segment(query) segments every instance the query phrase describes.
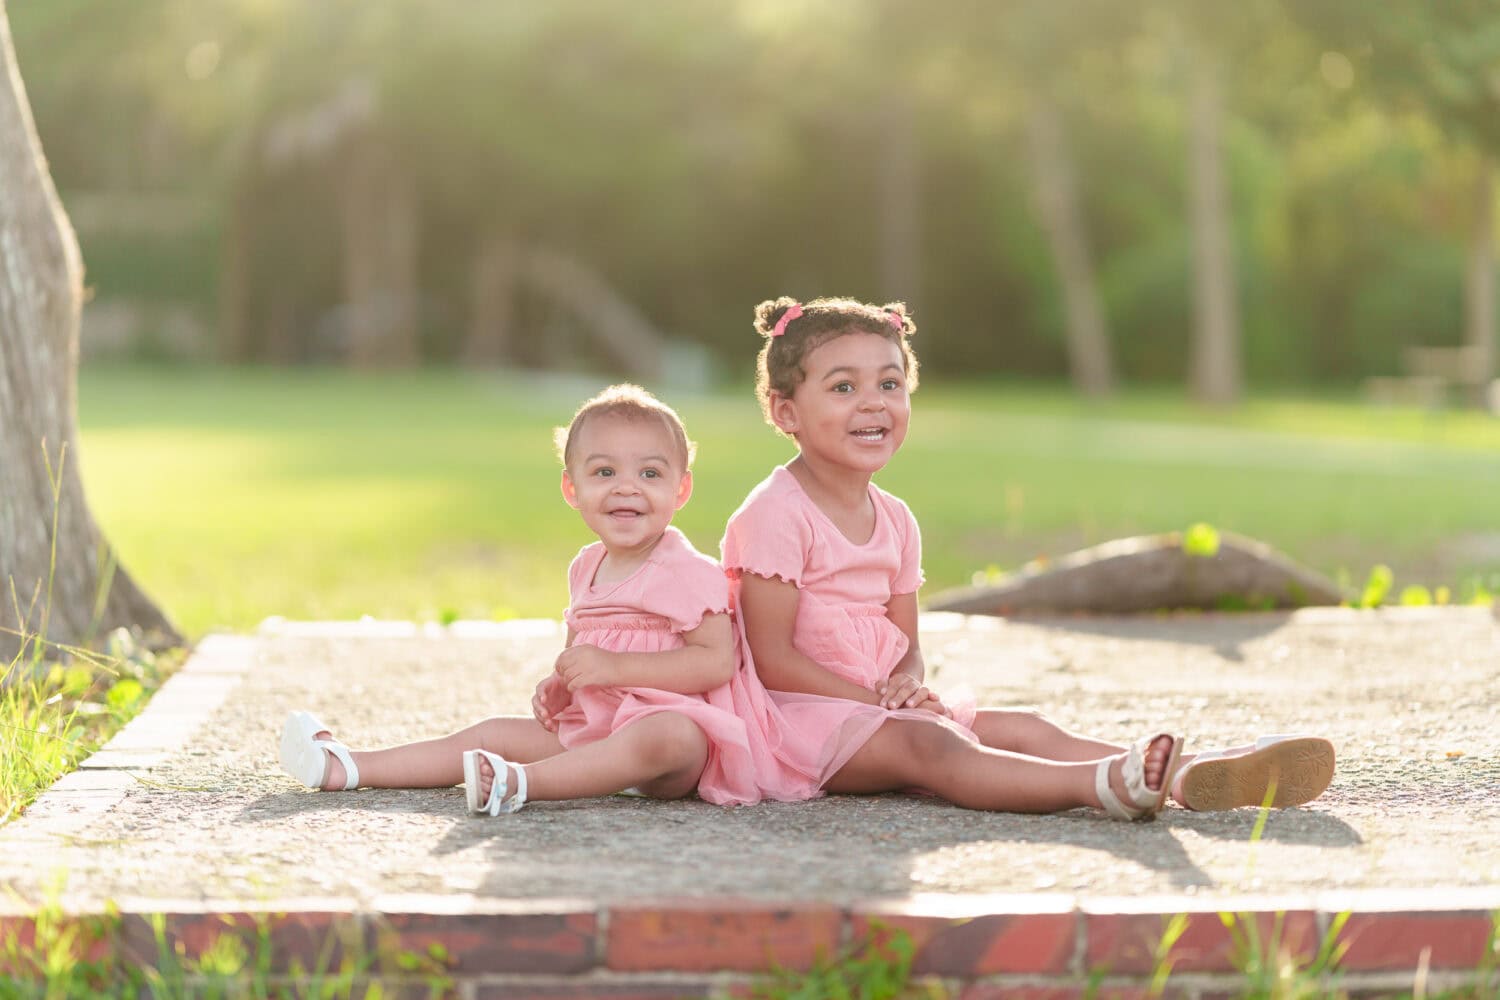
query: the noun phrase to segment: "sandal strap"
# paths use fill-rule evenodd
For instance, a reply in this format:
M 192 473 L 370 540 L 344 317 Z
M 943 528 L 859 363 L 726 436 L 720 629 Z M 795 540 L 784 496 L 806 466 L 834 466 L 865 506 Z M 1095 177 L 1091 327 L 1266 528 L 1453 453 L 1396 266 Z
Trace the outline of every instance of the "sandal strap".
M 327 751 L 340 761 L 346 771 L 346 779 L 342 790 L 353 790 L 359 786 L 359 772 L 347 745 L 335 740 L 315 740 L 313 745 Z
M 527 780 L 526 773 L 523 767 L 512 764 L 516 777 L 516 790 L 514 795 L 500 806 L 500 812 L 507 813 L 513 813 L 519 810 L 527 803 Z
M 527 792 L 527 778 L 523 768 L 508 761 L 499 755 L 489 751 L 481 749 L 475 751 L 489 761 L 495 772 L 490 794 L 481 810 L 492 816 L 516 812 L 525 805 Z M 507 799 L 510 770 L 516 773 L 516 790 L 514 795 Z
M 1110 786 L 1109 777 L 1110 766 L 1115 758 L 1110 757 L 1100 760 L 1095 773 L 1095 790 L 1102 806 L 1108 814 L 1117 819 L 1129 821 L 1139 818 L 1145 811 L 1126 806 L 1113 791 Z M 1130 757 L 1130 752 L 1126 752 L 1127 767 Z

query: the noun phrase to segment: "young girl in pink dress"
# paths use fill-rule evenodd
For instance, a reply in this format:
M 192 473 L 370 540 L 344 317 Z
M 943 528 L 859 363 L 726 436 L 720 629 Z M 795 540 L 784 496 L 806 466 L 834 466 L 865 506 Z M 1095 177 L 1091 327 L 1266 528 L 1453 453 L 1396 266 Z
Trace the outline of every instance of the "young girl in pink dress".
M 692 492 L 692 447 L 675 412 L 636 386 L 614 386 L 584 404 L 557 439 L 563 463 L 562 494 L 600 540 L 582 548 L 570 567 L 567 645 L 533 697 L 534 717 L 494 717 L 442 738 L 374 751 L 353 751 L 333 738 L 327 727 L 308 712 L 291 713 L 281 741 L 281 764 L 311 788 L 442 787 L 464 781 L 470 811 L 493 814 L 518 810 L 527 802 L 602 795 L 633 788 L 655 798 L 678 798 L 696 791 L 704 800 L 724 805 L 757 801 L 756 768 L 744 724 L 736 715 L 728 684 L 737 662 L 728 601 L 728 583 L 717 561 L 698 553 L 670 521 Z
M 1294 759 L 1317 758 L 1315 764 L 1281 775 L 1275 805 L 1292 805 L 1320 794 L 1332 775 L 1332 747 L 1325 741 L 1298 737 L 1206 756 L 1196 779 L 1182 757 L 1183 739 L 1166 732 L 1150 735 L 1127 748 L 1068 731 L 1038 713 L 950 704 L 927 686 L 917 631 L 921 549 L 918 525 L 903 502 L 874 485 L 871 477 L 888 463 L 905 439 L 919 366 L 907 340 L 916 328 L 902 303 L 877 306 L 836 298 L 806 303 L 783 297 L 757 307 L 755 327 L 766 339 L 758 361 L 757 389 L 767 421 L 797 444 L 798 456 L 757 485 L 728 523 L 722 543 L 723 566 L 733 579 L 741 657 L 768 689 L 768 704 L 739 709 L 770 748 L 759 779 L 766 797 L 805 798 L 823 791 L 864 793 L 921 788 L 967 807 L 1022 812 L 1047 812 L 1083 806 L 1101 807 L 1118 819 L 1151 818 L 1163 807 L 1174 777 L 1193 787 L 1222 787 L 1227 777 L 1264 790 L 1272 769 Z M 1198 795 L 1205 808 L 1255 803 Z

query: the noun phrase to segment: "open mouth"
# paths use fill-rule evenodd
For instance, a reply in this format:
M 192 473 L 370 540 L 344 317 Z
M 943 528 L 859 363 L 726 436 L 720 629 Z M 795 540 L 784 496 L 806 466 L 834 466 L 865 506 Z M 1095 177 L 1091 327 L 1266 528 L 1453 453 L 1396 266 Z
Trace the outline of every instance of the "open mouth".
M 852 431 L 851 435 L 863 441 L 872 442 L 878 442 L 883 440 L 887 436 L 888 432 L 885 428 L 872 427 L 870 428 L 863 428 Z
M 614 519 L 631 520 L 644 516 L 643 512 L 630 509 L 622 509 L 607 510 L 606 515 Z

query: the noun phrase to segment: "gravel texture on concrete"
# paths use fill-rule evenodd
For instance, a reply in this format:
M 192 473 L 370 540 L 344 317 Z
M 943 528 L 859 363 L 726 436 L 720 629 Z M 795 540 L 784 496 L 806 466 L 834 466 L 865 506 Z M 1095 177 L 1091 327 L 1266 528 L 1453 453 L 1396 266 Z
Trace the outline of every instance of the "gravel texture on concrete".
M 1031 705 L 1076 730 L 1123 742 L 1159 728 L 1185 730 L 1193 750 L 1244 742 L 1267 732 L 1310 731 L 1332 738 L 1340 760 L 1332 788 L 1307 807 L 1270 813 L 1258 838 L 1256 809 L 1200 814 L 1172 806 L 1154 823 L 1121 824 L 1091 809 L 1041 816 L 973 812 L 915 796 L 842 797 L 724 809 L 696 801 L 661 802 L 621 797 L 534 805 L 499 819 L 466 815 L 462 789 L 321 793 L 301 788 L 277 767 L 277 739 L 288 709 L 311 708 L 354 748 L 371 748 L 442 734 L 489 714 L 526 712 L 534 683 L 549 669 L 563 638 L 555 623 L 449 628 L 270 624 L 253 637 L 211 639 L 122 737 L 0 831 L 0 883 L 12 891 L 7 908 L 59 895 L 70 907 L 124 901 L 329 899 L 362 908 L 389 894 L 451 894 L 510 900 L 569 898 L 602 902 L 726 897 L 839 903 L 926 893 L 1234 897 L 1342 889 L 1500 887 L 1500 627 L 1487 610 L 1445 608 L 1017 621 L 930 614 L 923 619 L 924 645 L 934 686 L 968 685 L 985 705 Z M 215 644 L 234 646 L 239 668 L 212 663 Z

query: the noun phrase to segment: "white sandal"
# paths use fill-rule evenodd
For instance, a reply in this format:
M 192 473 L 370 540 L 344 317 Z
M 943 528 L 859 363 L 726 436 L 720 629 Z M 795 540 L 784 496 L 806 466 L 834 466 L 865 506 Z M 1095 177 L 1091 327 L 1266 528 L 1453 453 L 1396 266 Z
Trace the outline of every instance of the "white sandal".
M 346 776 L 343 790 L 353 790 L 359 786 L 359 772 L 346 745 L 336 740 L 315 738 L 317 733 L 331 730 L 310 712 L 292 711 L 285 722 L 280 744 L 280 762 L 285 771 L 310 788 L 322 790 L 327 773 L 330 754 L 344 766 Z
M 1183 744 L 1182 737 L 1169 733 L 1160 733 L 1137 740 L 1123 755 L 1122 775 L 1129 804 L 1123 803 L 1110 786 L 1110 768 L 1116 757 L 1105 758 L 1099 762 L 1095 776 L 1095 789 L 1102 806 L 1112 818 L 1128 821 L 1154 818 L 1164 806 L 1170 789 Z M 1171 741 L 1171 748 L 1163 769 L 1160 788 L 1153 790 L 1146 786 L 1144 767 L 1145 755 L 1151 744 L 1162 736 L 1167 736 Z
M 527 801 L 527 777 L 523 768 L 508 761 L 499 755 L 482 749 L 464 751 L 462 757 L 467 807 L 471 813 L 496 816 L 502 813 L 512 813 L 521 809 Z M 488 760 L 495 772 L 489 796 L 481 802 L 479 762 L 482 758 Z M 508 770 L 513 768 L 516 775 L 516 793 L 507 800 Z
M 1321 795 L 1331 783 L 1335 767 L 1335 755 L 1332 743 L 1324 738 L 1300 734 L 1279 734 L 1260 737 L 1255 741 L 1253 751 L 1231 755 L 1226 751 L 1214 751 L 1197 754 L 1182 770 L 1175 797 L 1187 808 L 1202 811 L 1262 806 L 1274 783 L 1269 805 L 1275 809 L 1305 804 Z

